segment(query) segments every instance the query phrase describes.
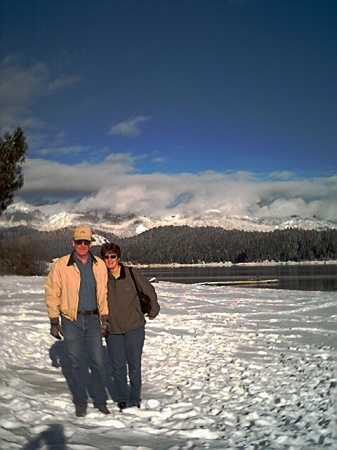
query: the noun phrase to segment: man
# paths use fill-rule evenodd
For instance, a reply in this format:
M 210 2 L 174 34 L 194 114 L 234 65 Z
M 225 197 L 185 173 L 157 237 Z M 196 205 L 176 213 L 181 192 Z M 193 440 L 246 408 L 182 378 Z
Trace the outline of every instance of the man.
M 107 401 L 107 395 L 104 382 L 102 335 L 106 333 L 108 328 L 107 279 L 107 272 L 105 263 L 90 252 L 92 237 L 91 229 L 86 227 L 77 227 L 74 231 L 72 244 L 73 252 L 58 259 L 51 268 L 45 284 L 45 299 L 51 326 L 50 332 L 52 336 L 59 340 L 63 334 L 66 351 L 70 361 L 72 381 L 73 400 L 76 416 L 81 417 L 86 416 L 88 399 L 86 382 L 87 368 L 84 363 L 88 354 L 91 375 L 92 387 L 92 396 L 94 407 L 104 414 L 110 413 L 106 405 Z

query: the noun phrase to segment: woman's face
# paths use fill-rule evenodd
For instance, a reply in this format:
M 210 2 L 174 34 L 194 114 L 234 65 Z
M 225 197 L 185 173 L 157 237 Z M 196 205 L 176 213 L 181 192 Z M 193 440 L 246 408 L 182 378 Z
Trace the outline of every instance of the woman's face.
M 119 259 L 117 255 L 115 253 L 107 252 L 104 256 L 103 258 L 106 265 L 108 269 L 112 271 L 117 268 L 119 263 Z

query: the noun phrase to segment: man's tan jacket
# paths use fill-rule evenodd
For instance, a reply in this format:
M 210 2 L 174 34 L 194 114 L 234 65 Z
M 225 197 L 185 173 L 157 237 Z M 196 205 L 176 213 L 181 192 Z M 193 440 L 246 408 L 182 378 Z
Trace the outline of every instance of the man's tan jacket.
M 75 262 L 73 253 L 62 257 L 54 262 L 48 275 L 45 286 L 45 299 L 49 318 L 58 318 L 60 314 L 73 321 L 77 319 L 77 315 L 79 299 L 80 279 L 80 272 Z M 97 306 L 100 316 L 108 315 L 107 290 L 107 269 L 103 260 L 91 254 L 93 271 L 96 284 L 96 294 Z

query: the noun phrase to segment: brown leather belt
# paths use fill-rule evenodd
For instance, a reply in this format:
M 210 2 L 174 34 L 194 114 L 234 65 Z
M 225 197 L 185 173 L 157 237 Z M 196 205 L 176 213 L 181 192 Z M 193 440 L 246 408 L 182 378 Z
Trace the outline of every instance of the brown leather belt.
M 86 316 L 90 315 L 94 315 L 98 314 L 98 309 L 93 309 L 95 310 L 78 311 L 77 314 L 80 315 Z

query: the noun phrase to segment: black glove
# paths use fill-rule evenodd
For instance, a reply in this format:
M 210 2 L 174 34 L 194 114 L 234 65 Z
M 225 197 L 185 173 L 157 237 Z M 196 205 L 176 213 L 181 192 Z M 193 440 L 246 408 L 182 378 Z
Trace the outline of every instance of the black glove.
M 50 321 L 51 326 L 50 330 L 50 334 L 55 338 L 59 340 L 63 339 L 60 337 L 64 335 L 63 334 L 62 328 L 59 322 L 59 318 L 51 318 Z
M 102 337 L 107 337 L 110 333 L 110 327 L 109 322 L 108 315 L 106 315 L 101 317 L 101 329 Z

